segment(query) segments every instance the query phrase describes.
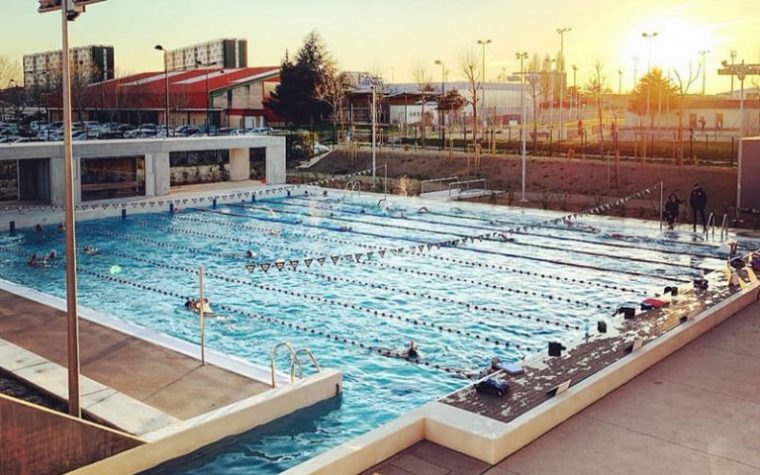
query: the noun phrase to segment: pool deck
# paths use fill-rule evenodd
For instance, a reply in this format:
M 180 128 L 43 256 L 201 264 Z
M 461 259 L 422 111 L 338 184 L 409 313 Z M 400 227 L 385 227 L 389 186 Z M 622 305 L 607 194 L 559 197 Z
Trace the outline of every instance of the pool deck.
M 109 405 L 104 412 L 94 414 L 108 423 L 110 418 L 102 416 L 112 411 L 117 422 L 137 418 L 140 411 L 153 419 L 150 430 L 156 429 L 156 418 L 166 425 L 195 417 L 269 390 L 270 386 L 213 365 L 202 366 L 197 359 L 87 320 L 80 318 L 80 358 L 82 381 L 83 408 L 87 409 L 86 395 L 98 393 L 102 395 L 93 405 L 99 407 Z M 49 306 L 0 290 L 0 354 L 5 362 L 17 362 L 11 372 L 29 381 L 48 377 L 49 387 L 62 388 L 65 396 L 65 379 L 61 381 L 62 369 L 67 365 L 66 344 L 66 314 Z
M 426 441 L 417 444 L 363 473 L 370 475 L 446 474 L 451 475 L 566 474 L 570 473 L 599 474 L 623 473 L 760 474 L 760 345 L 760 304 L 753 304 L 740 312 L 514 454 L 494 466 Z

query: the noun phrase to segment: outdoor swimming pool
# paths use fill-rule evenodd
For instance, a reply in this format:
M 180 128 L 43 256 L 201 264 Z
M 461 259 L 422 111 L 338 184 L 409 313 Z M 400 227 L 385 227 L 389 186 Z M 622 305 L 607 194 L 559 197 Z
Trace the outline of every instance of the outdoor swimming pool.
M 484 240 L 471 240 L 465 245 L 433 245 L 477 235 L 503 232 L 557 218 L 558 213 L 470 204 L 433 203 L 416 199 L 390 198 L 390 207 L 379 207 L 377 196 L 352 196 L 312 189 L 310 194 L 211 207 L 186 208 L 173 215 L 167 212 L 81 222 L 77 229 L 79 247 L 96 246 L 100 254 L 78 257 L 80 304 L 191 342 L 199 342 L 198 319 L 183 307 L 185 296 L 197 295 L 197 266 L 206 268 L 206 293 L 218 315 L 207 321 L 207 346 L 267 366 L 271 349 L 279 342 L 290 341 L 297 348 L 310 348 L 322 366 L 344 371 L 344 392 L 340 397 L 232 439 L 169 466 L 172 473 L 203 473 L 218 472 L 277 473 L 463 386 L 488 365 L 493 355 L 513 362 L 546 349 L 548 341 L 570 342 L 581 339 L 625 302 L 636 303 L 665 286 L 689 281 L 705 269 L 721 268 L 724 255 L 716 245 L 704 243 L 688 233 L 662 233 L 654 224 L 594 217 L 567 224 L 554 223 Z M 39 233 L 30 228 L 0 238 L 0 277 L 61 297 L 65 296 L 63 263 L 49 268 L 27 267 L 24 256 L 63 250 L 63 234 L 51 228 Z M 423 354 L 422 364 L 414 364 L 395 356 L 413 339 Z M 279 264 L 265 270 L 260 264 L 279 260 Z M 284 355 L 279 368 L 287 367 Z

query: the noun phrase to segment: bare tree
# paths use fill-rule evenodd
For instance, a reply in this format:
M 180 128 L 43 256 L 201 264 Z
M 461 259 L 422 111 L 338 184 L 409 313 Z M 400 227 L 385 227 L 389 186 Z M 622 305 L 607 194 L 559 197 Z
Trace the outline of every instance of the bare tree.
M 8 58 L 4 56 L 0 56 L 0 92 L 3 92 L 5 89 L 10 87 L 11 81 L 18 83 L 20 80 L 20 66 L 18 62 L 12 61 Z M 0 119 L 4 118 L 7 104 L 12 100 L 7 94 L 0 95 Z
M 604 136 L 603 109 L 603 99 L 605 95 L 611 92 L 607 85 L 607 78 L 604 72 L 604 66 L 598 59 L 594 64 L 591 78 L 586 87 L 586 91 L 593 100 L 597 109 L 597 116 L 599 123 L 599 147 L 600 157 L 604 159 L 604 144 L 603 146 Z
M 422 104 L 421 105 L 420 126 L 421 134 L 422 146 L 425 147 L 427 124 L 425 118 L 425 108 L 429 97 L 432 93 L 433 89 L 431 82 L 431 79 L 425 67 L 421 65 L 418 65 L 413 72 L 414 79 L 421 97 Z
M 701 69 L 701 64 L 695 71 L 691 62 L 688 63 L 688 74 L 682 73 L 675 69 L 673 70 L 679 98 L 678 127 L 677 138 L 678 142 L 677 165 L 683 165 L 683 155 L 684 151 L 683 136 L 683 122 L 685 99 L 688 94 L 689 88 L 696 82 L 700 75 Z
M 344 123 L 344 116 L 346 93 L 349 87 L 349 79 L 347 75 L 338 71 L 336 66 L 331 60 L 322 71 L 322 77 L 317 83 L 315 89 L 315 97 L 329 106 L 331 110 L 330 117 L 333 127 L 333 139 L 336 144 L 339 142 L 339 136 L 338 125 Z
M 472 141 L 475 158 L 475 164 L 476 170 L 480 165 L 480 152 L 478 142 L 478 95 L 483 81 L 479 65 L 478 55 L 472 48 L 460 54 L 460 64 L 463 73 L 468 83 L 468 96 L 467 101 L 472 105 L 473 117 L 473 128 Z M 469 158 L 468 160 L 468 170 L 469 168 Z

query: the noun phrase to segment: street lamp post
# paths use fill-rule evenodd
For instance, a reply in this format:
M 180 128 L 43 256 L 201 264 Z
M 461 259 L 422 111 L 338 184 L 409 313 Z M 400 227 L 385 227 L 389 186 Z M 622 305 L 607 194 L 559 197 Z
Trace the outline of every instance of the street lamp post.
M 483 111 L 483 115 L 484 123 L 487 127 L 487 110 L 485 92 L 486 75 L 485 64 L 485 54 L 486 46 L 492 43 L 492 39 L 487 39 L 485 40 L 478 40 L 477 44 L 482 46 L 482 58 L 481 81 L 482 97 Z M 485 135 L 485 126 L 482 131 Z M 477 140 L 477 136 L 473 138 Z
M 618 86 L 618 94 L 621 95 L 622 95 L 622 85 L 623 71 L 622 69 L 618 69 L 619 83 Z
M 699 55 L 701 56 L 702 76 L 702 95 L 706 95 L 706 55 L 711 51 L 707 49 L 699 50 Z
M 166 139 L 169 137 L 169 88 L 168 65 L 167 50 L 161 45 L 156 45 L 154 49 L 163 52 L 165 84 L 165 121 L 164 119 Z
M 564 97 L 565 82 L 564 71 L 565 73 L 564 64 L 564 34 L 573 30 L 570 28 L 559 28 L 556 30 L 560 37 L 561 40 L 560 47 L 559 70 L 560 74 L 560 109 L 559 120 L 560 122 L 559 127 L 558 148 L 563 137 L 564 121 L 564 103 L 563 105 Z
M 440 149 L 445 151 L 445 131 L 444 133 L 445 121 L 443 115 L 443 111 L 445 96 L 445 67 L 444 63 L 440 60 L 436 60 L 434 64 L 441 66 L 441 90 L 439 106 L 438 110 L 439 118 L 439 131 Z
M 730 53 L 731 63 L 730 63 L 732 67 L 734 66 L 736 57 L 737 55 L 737 51 L 735 50 L 731 50 Z M 734 85 L 734 77 L 735 76 L 731 75 L 731 96 L 733 99 Z
M 524 62 L 528 57 L 528 52 L 518 52 L 515 57 L 520 60 L 521 93 L 521 110 L 520 125 L 521 153 L 521 201 L 523 202 L 527 201 L 526 196 L 526 149 L 527 135 L 525 127 L 526 112 L 525 89 L 525 73 Z
M 642 37 L 648 40 L 648 65 L 647 72 L 648 76 L 651 74 L 651 67 L 652 45 L 653 40 L 658 36 L 658 32 L 653 31 L 651 32 L 643 32 Z M 651 131 L 651 123 L 653 119 L 650 112 L 651 90 L 651 77 L 648 77 L 647 83 L 647 97 L 646 112 L 648 120 L 647 127 L 647 135 L 649 135 Z M 643 156 L 644 160 L 646 157 L 646 147 L 647 137 L 644 138 Z
M 572 65 L 573 73 L 573 98 L 574 106 L 576 110 L 576 117 L 578 117 L 580 108 L 579 105 L 579 96 L 577 86 L 577 73 L 578 69 L 579 69 L 577 65 Z
M 64 159 L 65 256 L 66 278 L 67 336 L 68 400 L 68 413 L 76 418 L 81 418 L 79 375 L 80 366 L 79 355 L 79 337 L 77 305 L 76 244 L 75 235 L 74 192 L 72 130 L 70 60 L 69 53 L 68 21 L 73 21 L 85 10 L 85 6 L 105 0 L 65 0 L 65 5 L 61 5 L 61 0 L 40 0 L 38 12 L 42 13 L 61 10 L 62 26 L 62 92 Z

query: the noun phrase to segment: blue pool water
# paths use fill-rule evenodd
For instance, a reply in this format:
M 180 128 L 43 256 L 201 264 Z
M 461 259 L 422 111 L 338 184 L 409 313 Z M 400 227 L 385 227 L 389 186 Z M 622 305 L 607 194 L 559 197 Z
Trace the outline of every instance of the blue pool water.
M 469 383 L 465 375 L 479 373 L 494 356 L 514 361 L 543 350 L 552 339 L 567 342 L 582 338 L 586 327 L 606 317 L 624 302 L 635 302 L 668 284 L 691 279 L 705 269 L 719 268 L 724 257 L 718 247 L 697 240 L 692 234 L 663 233 L 650 224 L 601 218 L 585 219 L 572 225 L 556 224 L 509 235 L 515 240 L 474 241 L 465 246 L 434 248 L 416 253 L 377 252 L 511 229 L 561 216 L 557 213 L 469 204 L 432 203 L 392 197 L 390 209 L 378 207 L 376 198 L 310 195 L 207 208 L 187 208 L 174 215 L 159 213 L 82 222 L 77 227 L 78 246 L 93 245 L 101 251 L 97 256 L 79 255 L 80 304 L 191 342 L 199 342 L 197 318 L 184 309 L 182 296 L 197 294 L 197 277 L 191 270 L 202 264 L 207 269 L 206 293 L 220 315 L 207 322 L 207 344 L 214 349 L 266 366 L 273 345 L 288 340 L 297 348 L 310 348 L 322 366 L 344 371 L 344 392 L 340 397 L 232 439 L 164 468 L 170 473 L 277 473 Z M 0 277 L 61 297 L 65 295 L 63 265 L 42 269 L 26 266 L 24 255 L 63 252 L 63 235 L 51 228 L 39 234 L 30 229 L 0 238 Z M 392 351 L 401 349 L 413 339 L 422 351 L 425 367 L 359 347 L 359 343 Z M 256 263 L 284 259 L 284 270 L 263 272 Z M 308 269 L 302 259 L 325 257 L 323 266 L 315 259 Z M 291 270 L 290 260 L 300 260 L 295 270 Z M 360 255 L 358 263 L 344 257 Z M 330 256 L 343 256 L 335 265 Z M 257 319 L 254 313 L 277 321 Z

